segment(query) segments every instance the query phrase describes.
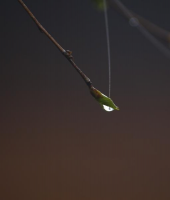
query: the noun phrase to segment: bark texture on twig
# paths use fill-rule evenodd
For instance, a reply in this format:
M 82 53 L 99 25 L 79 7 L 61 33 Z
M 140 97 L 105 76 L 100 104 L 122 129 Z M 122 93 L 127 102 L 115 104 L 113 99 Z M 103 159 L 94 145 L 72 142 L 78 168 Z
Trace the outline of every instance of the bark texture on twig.
M 24 3 L 22 0 L 18 0 L 19 2 L 27 12 L 32 19 L 40 30 L 40 31 L 46 35 L 59 50 L 68 60 L 76 70 L 81 76 L 88 86 L 90 89 L 92 86 L 92 84 L 90 80 L 78 67 L 73 60 L 72 53 L 71 51 L 67 50 L 66 50 L 59 45 L 59 44 L 48 32 L 40 23 L 29 9 Z

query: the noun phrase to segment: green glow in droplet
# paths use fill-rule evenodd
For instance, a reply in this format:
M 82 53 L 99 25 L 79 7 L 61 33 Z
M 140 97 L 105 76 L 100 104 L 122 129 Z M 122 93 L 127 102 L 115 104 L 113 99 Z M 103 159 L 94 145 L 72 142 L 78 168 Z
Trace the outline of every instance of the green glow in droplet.
M 90 90 L 90 92 L 92 95 L 98 102 L 103 108 L 105 111 L 109 112 L 115 110 L 119 110 L 119 106 L 118 108 L 110 98 L 103 94 L 98 90 L 93 87 L 91 87 Z

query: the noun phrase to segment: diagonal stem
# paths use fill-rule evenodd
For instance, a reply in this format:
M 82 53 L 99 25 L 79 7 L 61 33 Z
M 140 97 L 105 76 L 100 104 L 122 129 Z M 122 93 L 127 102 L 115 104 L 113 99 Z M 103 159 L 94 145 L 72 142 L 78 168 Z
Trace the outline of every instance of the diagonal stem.
M 40 23 L 29 9 L 24 3 L 22 0 L 18 0 L 19 2 L 27 12 L 32 19 L 38 27 L 42 33 L 44 33 L 52 42 L 59 50 L 67 59 L 72 65 L 80 75 L 86 83 L 90 89 L 92 86 L 92 84 L 90 80 L 80 69 L 75 63 L 73 60 L 72 53 L 71 51 L 67 50 L 66 50 L 59 45 L 59 44 L 48 32 Z
M 135 17 L 133 14 L 120 0 L 112 0 L 114 1 L 109 1 L 110 5 L 112 5 L 116 7 L 119 11 L 124 16 L 128 19 L 130 24 L 138 29 L 152 44 L 156 47 L 168 58 L 170 58 L 170 50 L 166 47 L 155 37 L 151 34 L 151 28 L 150 30 L 145 27 L 140 21 L 141 17 L 140 19 L 137 18 L 137 14 Z M 160 33 L 160 28 L 159 30 L 160 35 L 161 33 L 161 37 L 165 38 L 165 32 L 162 32 L 162 28 Z M 156 30 L 157 27 L 154 27 L 154 31 L 158 32 L 158 29 Z M 166 40 L 168 40 L 167 37 Z M 144 20 L 143 21 L 144 23 Z
M 168 43 L 170 43 L 170 32 L 156 25 L 148 20 L 133 12 L 129 10 L 128 14 L 126 9 L 126 11 L 122 9 L 122 7 L 118 1 L 110 0 L 108 0 L 108 2 L 109 6 L 119 12 L 126 18 L 129 20 L 131 16 L 133 15 L 134 18 L 138 19 L 138 20 L 143 27 L 144 27 L 150 32 L 154 35 L 158 37 Z M 129 11 L 131 14 L 131 15 L 129 15 Z

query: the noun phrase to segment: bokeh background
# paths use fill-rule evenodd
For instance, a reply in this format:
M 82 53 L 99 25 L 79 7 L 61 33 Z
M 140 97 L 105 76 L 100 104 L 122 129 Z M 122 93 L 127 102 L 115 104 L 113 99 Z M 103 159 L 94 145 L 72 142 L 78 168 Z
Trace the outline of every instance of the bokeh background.
M 9 0 L 0 2 L 1 12 L 0 22 L 1 26 L 0 37 L 0 161 L 0 200 L 7 200 L 124 200 L 170 200 L 170 105 L 170 60 L 157 50 L 137 29 L 130 27 L 127 21 L 112 9 L 108 10 L 110 34 L 112 73 L 112 89 L 111 96 L 115 103 L 120 107 L 120 111 L 108 113 L 102 110 L 98 104 L 89 93 L 88 89 L 77 73 L 45 35 L 41 33 L 25 11 L 18 2 Z M 90 0 L 57 1 L 53 0 L 25 0 L 26 4 L 42 24 L 65 49 L 72 50 L 76 63 L 92 81 L 94 86 L 108 96 L 108 72 L 106 38 L 103 13 L 96 10 Z M 170 31 L 170 0 L 127 1 L 121 0 L 128 8 L 166 29 Z

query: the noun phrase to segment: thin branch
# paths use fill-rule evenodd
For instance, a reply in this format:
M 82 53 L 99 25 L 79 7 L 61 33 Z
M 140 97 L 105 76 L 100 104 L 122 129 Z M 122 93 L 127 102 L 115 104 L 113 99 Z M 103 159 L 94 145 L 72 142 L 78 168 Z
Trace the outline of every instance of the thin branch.
M 67 59 L 72 65 L 81 76 L 88 86 L 90 88 L 92 88 L 92 84 L 90 80 L 78 67 L 73 60 L 72 53 L 71 51 L 67 50 L 66 50 L 59 45 L 59 44 L 47 31 L 40 23 L 29 9 L 24 3 L 22 0 L 18 0 L 19 2 L 27 12 L 32 19 L 38 27 L 40 31 L 46 35 L 59 50 Z
M 92 84 L 90 80 L 77 66 L 74 62 L 73 60 L 72 53 L 71 51 L 63 49 L 58 43 L 46 30 L 38 21 L 32 13 L 28 8 L 23 2 L 22 0 L 18 0 L 19 2 L 27 12 L 33 20 L 38 27 L 40 31 L 46 35 L 53 43 L 59 50 L 67 59 L 81 76 L 89 88 L 91 94 L 98 102 L 103 108 L 104 110 L 109 112 L 115 110 L 119 110 L 119 109 L 110 98 L 103 94 L 98 90 L 92 86 Z
M 147 20 L 144 18 L 138 15 L 133 12 L 131 13 L 133 14 L 135 18 L 137 18 L 141 25 L 144 27 L 151 33 L 162 40 L 169 44 L 170 42 L 170 32 L 156 25 L 148 20 Z
M 137 19 L 138 19 L 139 23 L 151 33 L 157 37 L 158 37 L 164 41 L 168 43 L 170 43 L 170 32 L 158 26 L 146 19 L 137 14 L 130 10 L 129 11 L 133 16 L 134 17 Z M 108 2 L 111 8 L 112 8 L 120 13 L 126 18 L 129 20 L 130 18 L 128 17 L 130 17 L 126 12 L 122 12 L 124 11 L 120 8 L 120 5 L 116 2 L 118 1 L 110 0 Z
M 164 46 L 161 42 L 154 37 L 150 32 L 156 32 L 157 34 L 158 35 L 165 39 L 166 37 L 166 41 L 170 42 L 169 41 L 169 34 L 167 38 L 167 32 L 163 31 L 164 30 L 155 25 L 151 27 L 151 23 L 149 21 L 145 20 L 142 18 L 140 16 L 139 20 L 136 14 L 135 16 L 120 0 L 108 0 L 109 4 L 110 5 L 111 5 L 115 8 L 117 8 L 122 15 L 128 19 L 130 24 L 138 29 L 146 38 L 166 56 L 169 58 L 170 58 L 170 50 Z M 146 25 L 145 23 L 147 21 L 147 27 L 148 25 L 150 29 L 146 28 Z M 143 25 L 144 23 L 145 25 Z M 159 30 L 159 34 L 158 32 Z

